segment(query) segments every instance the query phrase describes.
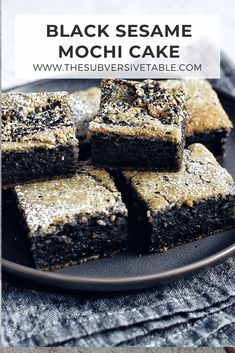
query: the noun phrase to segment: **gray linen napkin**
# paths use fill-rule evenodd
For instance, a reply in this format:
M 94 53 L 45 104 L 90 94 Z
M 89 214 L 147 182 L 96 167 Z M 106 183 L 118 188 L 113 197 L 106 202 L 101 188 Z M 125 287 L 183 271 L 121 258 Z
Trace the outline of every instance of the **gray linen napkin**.
M 0 353 L 66 353 L 123 353 L 226 353 L 224 348 L 170 348 L 135 348 L 124 348 L 80 348 L 82 349 L 76 348 L 13 348 L 0 348 Z
M 230 258 L 225 262 L 216 266 L 210 270 L 192 277 L 164 287 L 162 290 L 154 289 L 130 293 L 98 295 L 73 295 L 20 287 L 9 281 L 3 281 L 2 314 L 2 323 L 3 331 L 2 336 L 3 346 L 77 346 L 86 347 L 131 346 L 229 346 L 235 345 L 235 258 Z
M 235 257 L 230 259 L 206 272 L 165 287 L 161 290 L 155 289 L 129 293 L 93 296 L 95 295 L 73 295 L 21 287 L 12 281 L 4 279 L 2 295 L 2 338 L 3 346 L 75 346 L 88 347 L 125 346 L 235 346 Z M 221 72 L 221 79 L 212 81 L 213 85 L 220 90 L 235 97 L 235 69 L 229 59 L 222 55 Z

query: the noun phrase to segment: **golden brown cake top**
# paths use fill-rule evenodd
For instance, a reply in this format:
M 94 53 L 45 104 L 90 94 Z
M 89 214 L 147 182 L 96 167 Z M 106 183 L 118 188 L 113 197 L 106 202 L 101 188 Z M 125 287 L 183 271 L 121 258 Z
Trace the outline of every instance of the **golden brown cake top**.
M 36 233 L 42 235 L 47 233 L 51 234 L 56 232 L 57 227 L 67 223 L 73 225 L 77 217 L 85 223 L 90 216 L 95 216 L 99 222 L 99 217 L 107 216 L 113 223 L 118 217 L 118 215 L 126 216 L 127 212 L 126 208 L 121 199 L 121 195 L 116 188 L 112 178 L 105 170 L 97 168 L 85 164 L 80 166 L 77 174 L 71 177 L 26 184 L 17 186 L 14 189 L 18 199 L 19 207 L 24 216 L 31 235 Z
M 175 173 L 140 171 L 128 171 L 122 172 L 124 176 L 138 195 L 147 205 L 149 212 L 159 212 L 179 206 L 184 204 L 193 207 L 193 203 L 213 198 L 221 198 L 233 195 L 235 201 L 235 188 L 232 176 L 225 169 L 221 167 L 212 154 L 206 147 L 200 144 L 193 144 L 184 150 L 184 155 L 182 167 L 180 171 Z
M 186 121 L 186 135 L 189 136 L 195 133 L 199 133 L 212 131 L 220 129 L 230 130 L 232 127 L 232 123 L 223 108 L 216 93 L 213 89 L 209 82 L 201 79 L 190 79 L 188 80 L 168 80 L 162 83 L 165 87 L 170 88 L 180 88 L 184 90 L 186 97 L 187 101 L 188 117 Z
M 82 138 L 86 138 L 88 131 L 89 122 L 97 115 L 99 109 L 101 92 L 100 88 L 96 87 L 92 87 L 85 90 L 77 91 L 69 95 L 69 100 L 72 111 L 72 117 L 77 129 L 76 133 L 77 137 Z
M 179 89 L 165 89 L 157 81 L 151 80 L 146 80 L 142 82 L 138 82 L 116 79 L 104 79 L 101 84 L 101 101 L 99 115 L 90 123 L 89 130 L 90 133 L 119 134 L 129 136 L 135 136 L 151 138 L 158 138 L 180 142 L 182 139 L 184 122 L 187 114 L 185 107 L 185 100 L 184 93 Z
M 68 94 L 65 92 L 45 92 L 43 93 L 8 93 L 2 94 L 2 102 L 1 106 L 2 118 L 2 147 L 4 152 L 24 150 L 29 150 L 36 147 L 51 148 L 55 147 L 57 144 L 62 145 L 71 144 L 75 145 L 78 143 L 75 137 L 75 126 L 71 119 L 71 111 L 68 102 Z

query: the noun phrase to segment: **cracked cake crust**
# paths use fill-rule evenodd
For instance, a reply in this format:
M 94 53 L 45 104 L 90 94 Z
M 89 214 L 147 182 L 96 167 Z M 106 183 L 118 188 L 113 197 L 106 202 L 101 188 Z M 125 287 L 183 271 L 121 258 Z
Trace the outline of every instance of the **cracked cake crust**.
M 156 81 L 150 80 L 146 80 L 142 82 L 138 82 L 115 79 L 102 80 L 101 87 L 101 99 L 99 115 L 91 122 L 89 128 L 90 134 L 99 132 L 104 133 L 117 134 L 119 133 L 126 136 L 135 136 L 153 138 L 159 137 L 162 139 L 171 140 L 180 143 L 182 138 L 182 134 L 181 127 L 187 114 L 185 107 L 185 100 L 184 93 L 179 90 L 169 90 L 165 89 Z
M 186 144 L 198 143 L 202 143 L 217 157 L 223 157 L 225 150 L 225 146 L 226 140 L 233 126 L 232 123 L 223 108 L 216 93 L 208 81 L 197 79 L 199 80 L 188 79 L 190 80 L 168 80 L 161 83 L 167 88 L 181 88 L 185 93 L 187 102 L 188 116 L 186 120 L 186 128 L 185 126 L 186 140 Z
M 22 150 L 28 150 L 37 147 L 51 148 L 57 145 L 63 145 L 70 144 L 77 145 L 77 141 L 74 134 L 75 128 L 71 118 L 71 112 L 68 103 L 68 94 L 65 92 L 54 92 L 52 93 L 6 93 L 2 94 L 2 103 L 1 107 L 2 113 L 2 148 L 3 152 L 17 151 Z
M 180 205 L 184 203 L 191 207 L 193 203 L 203 199 L 205 200 L 219 195 L 223 196 L 230 195 L 234 190 L 234 185 L 232 176 L 224 168 L 220 167 L 211 153 L 201 144 L 192 144 L 184 152 L 184 157 L 182 166 L 180 171 L 176 173 L 168 173 L 128 171 L 123 172 L 124 176 L 134 184 L 136 192 L 140 194 L 142 198 L 146 201 L 150 210 L 154 212 L 158 211 L 162 211 L 167 208 Z

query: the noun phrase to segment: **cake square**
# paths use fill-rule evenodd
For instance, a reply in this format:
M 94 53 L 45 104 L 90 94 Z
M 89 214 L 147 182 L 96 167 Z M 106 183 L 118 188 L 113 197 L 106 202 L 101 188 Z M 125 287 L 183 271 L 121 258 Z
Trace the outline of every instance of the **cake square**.
M 74 173 L 76 170 L 78 155 L 78 141 L 75 135 L 75 127 L 71 117 L 71 111 L 68 102 L 68 94 L 65 92 L 54 92 L 52 93 L 8 93 L 2 94 L 2 181 L 3 187 L 8 187 L 28 181 L 34 181 Z
M 186 114 L 184 95 L 181 90 L 169 90 L 162 87 L 157 81 L 149 80 L 138 82 L 116 79 L 104 79 L 101 84 L 101 97 L 100 110 L 98 116 L 89 124 L 89 134 L 91 142 L 92 156 L 93 163 L 108 167 L 113 167 L 133 169 L 149 169 L 175 171 L 179 170 L 181 165 L 185 138 L 184 130 Z
M 235 226 L 235 186 L 231 175 L 223 168 L 218 163 L 210 151 L 204 146 L 200 144 L 193 144 L 184 150 L 183 164 L 181 170 L 176 173 L 145 171 L 122 171 L 120 177 L 123 190 L 128 208 L 129 219 L 135 230 L 132 236 L 132 242 L 138 244 L 138 247 L 144 252 L 162 252 L 181 244 L 205 237 L 211 234 L 226 230 Z
M 89 165 L 80 165 L 76 174 L 68 178 L 63 178 L 19 185 L 14 188 L 14 192 L 20 212 L 22 216 L 22 220 L 25 225 L 30 242 L 34 260 L 36 267 L 42 269 L 51 270 L 70 265 L 84 262 L 90 259 L 111 255 L 126 248 L 127 226 L 127 210 L 121 198 L 121 194 L 117 190 L 111 176 L 104 170 L 95 168 Z
M 200 79 L 190 79 L 188 80 L 168 80 L 163 83 L 166 88 L 182 88 L 185 93 L 187 101 L 188 117 L 186 121 L 186 145 L 197 143 L 202 143 L 217 157 L 223 157 L 225 153 L 225 146 L 227 138 L 233 126 L 228 116 L 222 106 L 216 93 L 208 81 Z

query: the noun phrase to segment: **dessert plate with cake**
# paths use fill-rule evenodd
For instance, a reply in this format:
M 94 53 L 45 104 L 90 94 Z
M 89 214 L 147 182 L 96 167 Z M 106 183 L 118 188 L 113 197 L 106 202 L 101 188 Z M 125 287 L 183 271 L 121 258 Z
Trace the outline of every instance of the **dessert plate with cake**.
M 112 291 L 129 290 L 159 285 L 185 277 L 219 262 L 235 253 L 235 166 L 234 99 L 217 94 L 206 80 L 133 81 L 116 79 L 94 80 L 63 80 L 40 81 L 12 89 L 2 95 L 2 122 L 3 128 L 2 159 L 3 215 L 2 262 L 4 271 L 25 280 L 30 280 L 46 285 L 72 290 Z

